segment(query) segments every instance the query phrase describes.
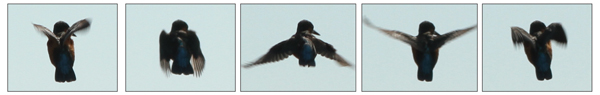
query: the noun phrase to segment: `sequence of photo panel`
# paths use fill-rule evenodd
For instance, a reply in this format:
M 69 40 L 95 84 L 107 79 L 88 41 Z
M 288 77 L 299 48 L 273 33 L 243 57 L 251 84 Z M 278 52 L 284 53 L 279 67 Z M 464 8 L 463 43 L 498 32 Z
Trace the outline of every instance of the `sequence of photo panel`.
M 454 3 L 450 4 L 424 3 L 202 3 L 127 3 L 123 5 L 115 3 L 69 3 L 65 4 L 7 3 L 7 89 L 8 93 L 31 92 L 243 92 L 299 92 L 387 92 L 468 92 L 551 92 L 575 92 L 592 93 L 592 3 Z M 119 21 L 124 21 L 124 31 L 119 31 Z M 124 52 L 125 56 L 118 56 L 120 52 Z M 117 49 L 123 45 L 125 49 Z

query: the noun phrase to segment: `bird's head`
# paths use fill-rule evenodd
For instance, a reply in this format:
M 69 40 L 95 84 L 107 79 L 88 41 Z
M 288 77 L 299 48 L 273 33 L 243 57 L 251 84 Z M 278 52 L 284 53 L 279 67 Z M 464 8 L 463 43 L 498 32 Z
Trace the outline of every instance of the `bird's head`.
M 530 26 L 530 35 L 538 35 L 535 33 L 542 33 L 544 30 L 545 32 L 546 26 L 543 22 L 537 20 L 533 22 L 532 22 Z
M 313 25 L 310 21 L 306 20 L 303 20 L 299 22 L 297 28 L 297 34 L 299 33 L 309 35 L 311 34 L 320 35 L 319 33 L 314 30 L 314 26 Z
M 171 31 L 186 30 L 188 30 L 188 26 L 187 23 L 181 20 L 177 20 L 173 22 L 172 25 Z
M 66 22 L 62 21 L 57 21 L 59 22 L 56 22 L 53 29 L 53 33 L 58 36 L 59 36 L 66 32 L 66 30 L 70 27 Z
M 427 21 L 422 21 L 424 22 L 420 23 L 419 28 L 419 35 L 422 34 L 429 32 L 433 32 L 435 31 L 435 27 L 431 22 Z

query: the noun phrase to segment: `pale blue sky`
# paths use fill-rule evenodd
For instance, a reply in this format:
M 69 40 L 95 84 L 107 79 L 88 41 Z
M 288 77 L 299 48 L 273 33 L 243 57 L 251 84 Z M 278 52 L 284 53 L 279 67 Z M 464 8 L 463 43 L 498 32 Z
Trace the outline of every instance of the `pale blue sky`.
M 126 90 L 129 91 L 235 91 L 235 6 L 232 2 L 231 4 L 168 4 L 164 5 L 154 4 L 127 4 L 126 7 L 126 67 Z M 188 23 L 189 29 L 195 31 L 200 41 L 200 45 L 203 55 L 205 56 L 206 64 L 202 74 L 199 78 L 194 77 L 191 75 L 176 75 L 172 74 L 168 78 L 163 72 L 160 67 L 159 58 L 159 36 L 162 30 L 169 32 L 173 21 L 180 19 Z
M 531 5 L 483 4 L 483 40 L 483 91 L 591 91 L 591 4 L 549 5 Z M 568 43 L 566 46 L 562 46 L 552 41 L 553 56 L 551 68 L 554 77 L 550 80 L 544 81 L 537 81 L 535 74 L 535 69 L 527 59 L 522 46 L 517 47 L 513 45 L 510 33 L 510 27 L 515 26 L 523 28 L 529 32 L 529 26 L 534 20 L 539 20 L 543 22 L 547 25 L 554 22 L 561 23 L 567 35 Z
M 8 7 L 8 56 L 8 91 L 117 91 L 117 4 L 32 4 L 9 4 Z M 78 21 L 87 18 L 91 19 L 91 26 L 87 32 L 76 32 L 77 37 L 72 37 L 75 49 L 75 60 L 73 68 L 75 72 L 77 80 L 69 83 L 57 83 L 54 79 L 55 67 L 51 64 L 48 53 L 46 44 L 48 39 L 43 33 L 38 31 L 34 28 L 33 24 L 42 25 L 53 31 L 54 24 L 58 21 L 63 21 L 71 25 Z
M 413 59 L 412 51 L 410 45 L 389 36 L 379 31 L 363 25 L 362 38 L 362 81 L 363 91 L 477 91 L 477 33 L 476 28 L 442 46 L 439 53 L 439 57 L 436 65 L 433 71 L 433 82 L 425 82 L 417 80 L 417 66 Z M 426 20 L 432 22 L 435 26 L 437 33 L 444 34 L 458 29 L 462 29 L 477 25 L 477 4 L 471 4 L 363 4 L 362 14 L 363 18 L 368 18 L 374 25 L 391 30 L 397 30 L 415 36 L 418 34 L 418 27 L 421 22 Z
M 342 57 L 355 66 L 355 49 L 356 45 L 355 38 L 356 29 L 355 22 L 356 11 L 355 4 L 312 4 L 308 5 L 292 4 L 265 4 L 261 5 L 253 4 L 241 4 L 241 47 L 241 58 L 240 63 L 243 65 L 255 61 L 262 56 L 267 53 L 270 48 L 280 42 L 288 39 L 295 34 L 298 22 L 305 19 L 312 22 L 316 31 L 322 35 L 316 37 L 332 45 Z M 317 55 L 316 62 L 316 67 L 312 68 L 302 67 L 298 65 L 298 59 L 292 56 L 277 62 L 260 65 L 250 68 L 241 68 L 241 91 L 355 91 L 355 72 L 354 67 L 341 67 L 336 61 Z

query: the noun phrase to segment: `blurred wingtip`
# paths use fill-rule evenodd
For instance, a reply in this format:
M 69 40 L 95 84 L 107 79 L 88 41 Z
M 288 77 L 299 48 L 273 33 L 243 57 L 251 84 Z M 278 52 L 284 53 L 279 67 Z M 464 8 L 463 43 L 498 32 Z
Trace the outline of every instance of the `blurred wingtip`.
M 478 27 L 478 25 L 476 24 L 472 26 L 469 28 L 477 29 Z
M 558 46 L 565 48 L 567 48 L 567 42 L 557 42 L 558 44 Z
M 250 64 L 246 64 L 246 65 L 241 66 L 246 69 L 250 68 L 254 65 Z
M 349 66 L 344 66 L 349 68 L 351 69 L 354 70 L 357 68 L 353 65 L 347 65 Z
M 82 19 L 85 20 L 86 20 L 86 21 L 91 23 L 92 22 L 92 18 L 90 17 Z
M 363 17 L 363 18 L 362 22 L 366 25 L 371 27 L 372 24 L 371 23 L 368 19 L 367 17 Z
M 513 43 L 513 47 L 516 49 L 520 49 L 518 48 L 522 46 L 522 44 L 518 43 Z

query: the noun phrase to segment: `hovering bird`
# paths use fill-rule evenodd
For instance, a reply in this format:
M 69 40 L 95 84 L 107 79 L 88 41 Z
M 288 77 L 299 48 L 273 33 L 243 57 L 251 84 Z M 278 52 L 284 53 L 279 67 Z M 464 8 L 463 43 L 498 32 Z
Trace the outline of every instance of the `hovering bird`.
M 83 29 L 87 29 L 90 25 L 89 21 L 86 18 L 77 22 L 70 27 L 66 22 L 60 21 L 56 22 L 54 26 L 54 30 L 52 31 L 45 27 L 37 24 L 33 24 L 36 29 L 41 32 L 45 34 L 48 38 L 47 44 L 49 57 L 51 62 L 54 66 L 56 68 L 55 73 L 55 82 L 71 82 L 76 80 L 76 77 L 73 68 L 75 58 L 74 49 L 74 44 L 71 36 L 75 37 L 74 33 Z
M 317 38 L 312 35 L 321 35 L 314 30 L 313 31 L 314 26 L 310 21 L 306 20 L 301 20 L 298 24 L 296 33 L 290 39 L 280 42 L 274 46 L 264 55 L 256 61 L 249 64 L 244 65 L 245 68 L 247 68 L 266 63 L 275 62 L 282 60 L 290 56 L 290 55 L 294 55 L 298 60 L 299 65 L 304 67 L 308 66 L 309 67 L 315 67 L 316 65 L 315 59 L 317 54 L 319 54 L 330 59 L 337 61 L 338 64 L 342 66 L 352 66 L 346 60 L 336 53 L 336 49 L 333 48 L 333 46 Z
M 552 79 L 552 73 L 550 68 L 552 56 L 552 49 L 551 45 L 550 40 L 554 40 L 560 44 L 565 45 L 567 44 L 567 40 L 565 32 L 561 24 L 559 23 L 551 23 L 547 28 L 543 22 L 537 21 L 532 22 L 530 26 L 530 30 L 528 34 L 524 29 L 515 26 L 511 28 L 512 40 L 514 45 L 516 46 L 522 43 L 524 47 L 525 52 L 530 63 L 535 66 L 536 72 L 536 76 L 539 81 L 548 80 Z
M 168 34 L 163 30 L 160 35 L 160 62 L 163 72 L 168 75 L 169 72 L 180 75 L 181 74 L 187 75 L 192 74 L 197 77 L 200 76 L 205 65 L 205 60 L 204 56 L 201 51 L 200 46 L 199 40 L 195 32 L 191 30 L 188 30 L 188 26 L 187 23 L 181 20 L 177 20 L 172 23 L 171 31 Z M 173 60 L 173 64 L 172 69 L 170 66 L 170 60 Z
M 449 41 L 454 39 L 477 27 L 476 25 L 463 29 L 456 30 L 445 34 L 441 35 L 435 31 L 435 26 L 431 22 L 427 21 L 423 21 L 419 26 L 419 32 L 417 36 L 412 36 L 408 34 L 399 31 L 393 30 L 389 30 L 372 25 L 367 19 L 363 19 L 364 23 L 369 27 L 376 29 L 386 34 L 391 37 L 399 40 L 408 44 L 412 47 L 413 58 L 418 67 L 418 72 L 417 76 L 418 80 L 422 81 L 431 82 L 433 77 L 432 75 L 433 69 L 437 62 L 440 48 Z

